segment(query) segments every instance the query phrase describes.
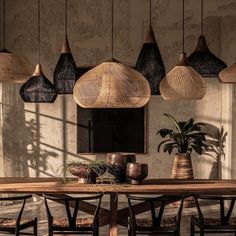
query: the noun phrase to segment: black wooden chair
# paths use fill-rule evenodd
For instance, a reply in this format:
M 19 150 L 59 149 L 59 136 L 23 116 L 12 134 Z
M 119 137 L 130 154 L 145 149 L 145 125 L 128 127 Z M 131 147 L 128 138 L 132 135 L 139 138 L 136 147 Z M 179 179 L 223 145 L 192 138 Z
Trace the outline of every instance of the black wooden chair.
M 180 226 L 183 206 L 184 196 L 166 196 L 166 195 L 155 197 L 144 197 L 138 196 L 126 195 L 128 199 L 129 208 L 130 212 L 130 217 L 128 220 L 128 236 L 134 236 L 137 234 L 168 234 L 178 236 L 180 236 Z M 135 212 L 135 203 L 140 202 L 146 202 L 151 214 L 151 218 L 138 218 Z M 175 203 L 179 201 L 178 207 L 177 214 L 174 216 L 164 218 L 163 216 L 166 205 L 170 203 Z M 159 211 L 157 215 L 155 208 L 159 206 Z
M 234 206 L 236 198 L 236 196 L 194 196 L 198 214 L 198 216 L 192 216 L 191 219 L 191 236 L 194 236 L 195 233 L 200 233 L 200 236 L 202 236 L 206 233 L 217 233 L 221 234 L 226 233 L 234 233 L 236 236 L 236 217 L 231 217 Z M 216 203 L 219 207 L 219 216 L 217 217 L 204 217 L 201 209 L 204 201 L 206 201 L 211 204 Z M 226 211 L 225 202 L 225 201 L 229 201 L 229 206 Z M 199 229 L 195 230 L 195 227 Z
M 2 202 L 9 201 L 18 202 L 18 201 L 22 202 L 22 205 L 19 213 L 17 217 L 16 218 L 0 217 L 0 232 L 9 233 L 9 234 L 13 234 L 16 236 L 23 235 L 32 235 L 37 236 L 37 218 L 28 219 L 26 218 L 22 218 L 26 201 L 28 199 L 32 197 L 32 195 L 27 195 L 23 196 L 5 197 L 1 197 L 0 200 Z M 22 232 L 26 229 L 30 227 L 33 227 L 33 231 L 32 233 L 26 232 Z
M 61 234 L 59 233 L 68 234 L 91 234 L 94 236 L 99 236 L 99 217 L 101 201 L 103 194 L 97 194 L 97 195 L 82 197 L 76 197 L 65 195 L 60 196 L 56 196 L 44 195 L 46 209 L 48 222 L 48 236 L 52 236 L 54 234 Z M 93 216 L 91 217 L 84 217 L 78 216 L 79 208 L 81 201 L 90 201 L 92 200 L 98 201 L 97 207 Z M 51 214 L 51 210 L 49 208 L 48 199 L 53 201 L 64 205 L 64 209 L 66 213 L 66 217 L 55 217 Z M 72 215 L 71 207 L 74 208 Z

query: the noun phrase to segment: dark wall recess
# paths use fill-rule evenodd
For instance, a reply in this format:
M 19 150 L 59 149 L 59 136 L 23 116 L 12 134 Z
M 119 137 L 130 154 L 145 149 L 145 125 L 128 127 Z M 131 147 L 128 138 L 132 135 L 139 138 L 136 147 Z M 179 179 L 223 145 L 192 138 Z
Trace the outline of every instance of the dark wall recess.
M 85 109 L 78 106 L 77 111 L 78 127 L 77 132 L 78 142 L 77 140 L 78 153 L 96 153 L 119 152 L 127 152 L 144 153 L 146 148 L 145 147 L 146 114 L 145 108 L 131 109 Z

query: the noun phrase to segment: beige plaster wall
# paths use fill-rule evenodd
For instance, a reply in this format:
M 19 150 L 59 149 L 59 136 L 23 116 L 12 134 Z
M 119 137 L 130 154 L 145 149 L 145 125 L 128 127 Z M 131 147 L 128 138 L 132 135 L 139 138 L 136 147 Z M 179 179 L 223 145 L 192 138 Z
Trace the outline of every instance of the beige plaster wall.
M 19 85 L 3 84 L 1 90 L 1 111 L 0 156 L 1 161 L 0 174 L 4 176 L 52 176 L 57 174 L 57 168 L 70 158 L 79 158 L 76 152 L 76 104 L 71 96 L 59 96 L 54 104 L 24 104 L 19 96 Z M 150 169 L 149 178 L 169 178 L 174 157 L 157 152 L 157 145 L 161 139 L 156 136 L 156 131 L 169 124 L 162 116 L 163 113 L 171 113 L 179 119 L 185 120 L 192 117 L 199 121 L 204 121 L 218 128 L 223 125 L 228 134 L 224 151 L 226 155 L 222 160 L 222 175 L 226 178 L 231 176 L 231 163 L 236 164 L 233 157 L 234 149 L 231 145 L 234 139 L 234 128 L 233 119 L 235 111 L 232 107 L 235 98 L 233 85 L 221 85 L 216 78 L 208 78 L 208 91 L 206 97 L 200 101 L 165 101 L 159 96 L 153 96 L 148 105 L 148 153 L 144 155 L 138 155 L 138 160 L 149 164 Z M 110 58 L 111 54 L 111 0 L 68 0 L 68 30 L 71 47 L 74 57 L 78 66 L 87 66 L 96 65 Z M 148 24 L 149 14 L 149 0 L 114 0 L 115 8 L 114 33 L 114 55 L 116 59 L 129 65 L 134 65 L 142 45 Z M 204 30 L 211 50 L 229 64 L 236 60 L 236 48 L 235 44 L 236 30 L 236 0 L 205 0 Z M 25 56 L 33 66 L 37 61 L 37 4 L 36 0 L 6 0 L 7 13 L 6 24 L 6 36 L 7 48 L 14 52 Z M 153 0 L 153 25 L 167 71 L 173 67 L 178 59 L 182 44 L 181 39 L 181 0 Z M 41 0 L 41 25 L 42 65 L 46 76 L 52 81 L 53 71 L 59 56 L 64 34 L 64 0 Z M 200 29 L 200 1 L 188 0 L 186 4 L 186 33 L 185 38 L 186 50 L 188 54 L 194 49 Z M 201 157 L 193 155 L 195 178 L 206 178 L 217 176 L 220 171 L 214 164 L 216 156 L 207 156 Z M 86 159 L 97 158 L 94 156 L 82 156 Z

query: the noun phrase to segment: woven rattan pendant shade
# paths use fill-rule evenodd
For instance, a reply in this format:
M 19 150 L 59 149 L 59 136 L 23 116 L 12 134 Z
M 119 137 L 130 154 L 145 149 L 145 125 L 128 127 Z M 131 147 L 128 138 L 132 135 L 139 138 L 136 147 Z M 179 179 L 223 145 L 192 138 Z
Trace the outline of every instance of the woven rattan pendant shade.
M 74 85 L 77 79 L 77 71 L 76 64 L 73 58 L 70 48 L 67 35 L 67 0 L 65 0 L 65 41 L 63 45 L 60 57 L 54 71 L 54 83 L 56 90 L 58 94 L 72 94 Z
M 56 100 L 57 94 L 54 85 L 46 78 L 42 71 L 41 65 L 37 63 L 35 71 L 31 78 L 22 86 L 20 90 L 20 94 L 24 102 L 45 103 L 52 103 Z
M 69 44 L 67 36 L 66 35 L 65 41 L 62 48 L 61 54 L 55 69 L 54 74 L 54 83 L 56 91 L 59 94 L 72 94 L 73 92 L 73 88 L 77 78 L 77 70 L 75 62 L 71 53 Z
M 162 97 L 166 100 L 184 100 L 201 99 L 205 96 L 206 92 L 207 85 L 205 80 L 190 66 L 188 61 L 186 57 L 186 53 L 184 51 L 184 41 L 185 36 L 184 32 L 185 14 L 185 4 L 184 0 L 182 0 L 183 12 L 182 10 L 183 15 L 182 22 L 182 44 L 183 42 L 182 48 L 183 52 L 180 57 L 178 64 L 166 75 L 163 80 L 161 80 L 160 86 L 160 90 Z
M 12 53 L 5 49 L 5 13 L 6 9 L 5 4 L 5 0 L 3 0 L 3 8 L 2 6 L 3 12 L 3 24 L 2 28 L 3 30 L 2 34 L 3 38 L 2 40 L 3 44 L 3 48 L 0 52 L 0 82 L 17 83 L 24 83 L 32 73 L 31 70 L 30 66 L 26 59 Z
M 54 85 L 46 78 L 42 71 L 41 65 L 40 62 L 40 0 L 38 0 L 38 59 L 39 63 L 37 64 L 34 72 L 32 76 L 23 85 L 20 90 L 20 94 L 22 99 L 24 102 L 43 103 L 52 103 L 56 100 L 57 94 Z
M 179 63 L 167 74 L 161 82 L 160 85 L 160 89 L 162 97 L 166 100 L 181 100 L 198 99 L 202 99 L 206 93 L 207 87 L 206 81 L 188 64 L 185 53 L 184 52 L 181 56 Z
M 222 83 L 236 83 L 236 63 L 235 63 L 230 66 L 226 68 L 219 73 L 219 81 Z
M 190 64 L 201 76 L 206 77 L 218 77 L 219 72 L 225 68 L 226 68 L 226 64 L 212 53 L 209 49 L 207 45 L 206 39 L 203 33 L 203 0 L 201 0 L 201 34 L 198 39 L 198 41 L 196 47 L 194 51 L 188 58 L 188 60 Z
M 219 72 L 225 68 L 226 68 L 226 64 L 221 60 L 214 55 L 209 49 L 207 45 L 205 37 L 201 35 L 198 40 L 197 46 L 196 47 L 194 51 L 188 58 L 188 60 L 190 64 L 201 76 L 206 77 L 218 77 Z
M 137 58 L 136 68 L 148 81 L 150 85 L 151 89 L 151 94 L 154 95 L 160 95 L 159 86 L 161 80 L 165 75 L 165 69 L 161 54 L 160 53 L 155 37 L 152 27 L 150 26 L 147 36 L 139 55 L 138 60 Z
M 86 73 L 76 82 L 73 93 L 76 103 L 82 107 L 87 108 L 136 108 L 144 106 L 148 102 L 150 98 L 150 87 L 146 79 L 142 75 L 142 74 L 133 69 L 122 64 L 117 62 L 105 62 L 92 69 Z
M 31 72 L 29 64 L 26 60 L 10 52 L 5 49 L 4 49 L 0 51 L 0 82 L 20 83 L 24 83 L 28 78 L 32 72 Z

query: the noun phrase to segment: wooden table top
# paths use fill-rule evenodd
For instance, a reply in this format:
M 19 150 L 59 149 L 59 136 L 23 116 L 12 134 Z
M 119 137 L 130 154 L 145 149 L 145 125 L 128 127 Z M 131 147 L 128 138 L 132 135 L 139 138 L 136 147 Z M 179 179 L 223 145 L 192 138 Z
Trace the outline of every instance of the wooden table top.
M 96 193 L 100 192 L 107 193 L 118 193 L 123 194 L 130 193 L 151 194 L 149 193 L 160 194 L 177 194 L 188 193 L 211 194 L 215 194 L 236 195 L 236 180 L 206 180 L 202 179 L 196 180 L 172 180 L 170 179 L 146 180 L 143 185 L 117 184 L 79 184 L 75 182 L 65 182 L 60 178 L 42 178 L 44 177 L 36 178 L 31 177 L 27 178 L 0 178 L 0 193 L 33 193 L 37 194 L 46 193 L 62 194 L 91 193 Z

